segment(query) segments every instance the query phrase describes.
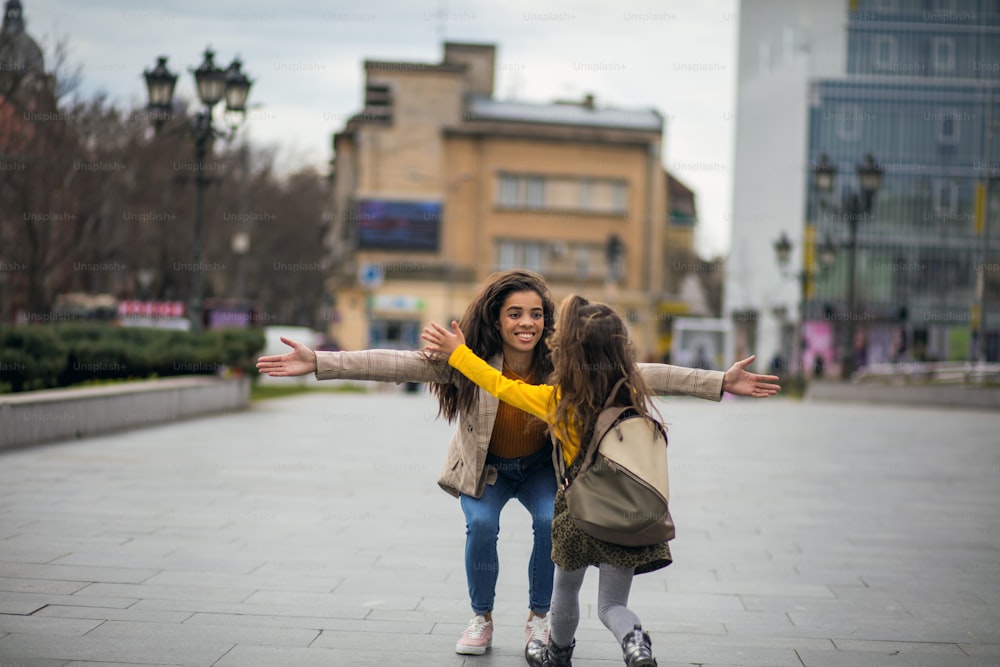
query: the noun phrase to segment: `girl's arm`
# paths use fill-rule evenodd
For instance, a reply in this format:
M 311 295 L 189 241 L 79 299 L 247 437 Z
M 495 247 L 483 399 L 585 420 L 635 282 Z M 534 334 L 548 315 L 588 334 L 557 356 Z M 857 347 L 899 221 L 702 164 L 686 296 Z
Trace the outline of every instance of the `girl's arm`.
M 449 332 L 433 322 L 425 329 L 421 337 L 429 343 L 426 349 L 432 353 L 447 357 L 448 363 L 462 373 L 474 383 L 494 396 L 509 404 L 544 420 L 547 418 L 550 401 L 556 388 L 550 385 L 534 385 L 505 377 L 502 373 L 488 364 L 464 344 L 464 337 L 456 322 L 452 322 L 453 331 Z
M 446 364 L 432 361 L 419 351 L 391 350 L 367 350 L 348 352 L 316 352 L 292 339 L 281 338 L 282 342 L 292 347 L 292 351 L 282 355 L 260 357 L 257 364 L 258 371 L 276 377 L 298 376 L 315 373 L 317 380 L 341 379 L 366 380 L 389 382 L 450 382 L 454 371 Z

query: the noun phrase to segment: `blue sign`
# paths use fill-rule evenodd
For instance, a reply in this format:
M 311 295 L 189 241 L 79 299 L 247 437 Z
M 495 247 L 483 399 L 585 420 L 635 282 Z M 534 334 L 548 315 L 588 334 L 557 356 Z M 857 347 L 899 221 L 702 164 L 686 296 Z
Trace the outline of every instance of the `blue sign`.
M 384 277 L 384 272 L 381 264 L 373 263 L 367 263 L 360 266 L 358 281 L 363 287 L 370 288 L 374 288 L 378 287 L 383 283 Z

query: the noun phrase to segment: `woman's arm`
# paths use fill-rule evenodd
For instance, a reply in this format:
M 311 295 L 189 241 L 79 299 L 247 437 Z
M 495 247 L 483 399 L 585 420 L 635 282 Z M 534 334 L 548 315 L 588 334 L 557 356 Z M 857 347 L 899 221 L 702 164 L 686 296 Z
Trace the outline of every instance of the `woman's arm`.
M 746 366 L 753 362 L 754 356 L 736 362 L 725 372 L 687 368 L 662 364 L 639 363 L 638 367 L 647 383 L 654 392 L 661 395 L 685 395 L 717 401 L 721 400 L 723 391 L 736 395 L 763 398 L 772 396 L 780 390 L 778 376 L 757 374 L 746 371 Z
M 718 371 L 713 371 L 653 363 L 638 363 L 637 367 L 643 378 L 655 394 L 662 395 L 681 395 L 692 396 L 708 400 L 720 401 L 722 397 L 724 372 Z
M 347 352 L 316 352 L 294 340 L 282 338 L 282 342 L 292 347 L 292 351 L 285 354 L 262 357 L 258 360 L 257 367 L 260 373 L 265 373 L 274 377 L 288 377 L 315 373 L 317 380 L 344 379 L 380 381 L 387 382 L 450 382 L 454 372 L 446 363 L 432 361 L 419 351 L 393 350 L 367 350 Z

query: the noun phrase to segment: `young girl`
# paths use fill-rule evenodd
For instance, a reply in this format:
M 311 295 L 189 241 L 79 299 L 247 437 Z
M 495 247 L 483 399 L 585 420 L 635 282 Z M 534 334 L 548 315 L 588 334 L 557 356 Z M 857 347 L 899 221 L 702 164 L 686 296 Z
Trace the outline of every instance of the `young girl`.
M 453 321 L 451 333 L 433 322 L 422 333 L 429 352 L 448 359 L 449 364 L 492 395 L 546 421 L 560 443 L 570 481 L 582 465 L 581 444 L 589 442 L 594 423 L 615 383 L 623 376 L 627 378 L 613 402 L 617 406 L 627 406 L 640 415 L 649 415 L 649 399 L 654 395 L 640 373 L 624 323 L 608 305 L 593 303 L 573 294 L 564 301 L 554 335 L 549 340 L 553 370 L 549 384 L 534 385 L 508 378 L 475 355 L 465 344 L 461 328 Z M 633 576 L 670 565 L 671 555 L 667 543 L 640 547 L 625 547 L 601 541 L 582 532 L 569 517 L 563 489 L 557 490 L 552 525 L 552 557 L 556 565 L 548 641 L 539 652 L 526 654 L 532 667 L 569 667 L 579 618 L 579 593 L 587 566 L 599 566 L 599 618 L 611 630 L 622 647 L 627 667 L 655 667 L 650 641 L 637 616 L 626 606 Z M 773 395 L 777 386 L 763 383 L 748 394 L 759 397 Z
M 450 444 L 438 484 L 460 500 L 466 523 L 465 567 L 473 617 L 455 647 L 458 654 L 483 654 L 491 646 L 493 633 L 492 615 L 499 569 L 497 546 L 500 512 L 514 497 L 532 514 L 533 546 L 528 562 L 528 619 L 524 630 L 526 656 L 536 655 L 544 649 L 552 591 L 551 524 L 556 485 L 551 458 L 551 445 L 542 422 L 481 392 L 474 384 L 442 361 L 431 360 L 423 350 L 370 350 L 318 353 L 293 340 L 281 339 L 293 349 L 286 354 L 261 357 L 257 365 L 260 372 L 279 377 L 313 374 L 320 380 L 347 379 L 393 382 L 429 382 L 439 401 L 440 413 L 459 424 Z M 470 304 L 460 323 L 472 350 L 510 378 L 538 384 L 549 376 L 552 366 L 547 339 L 553 328 L 555 307 L 544 279 L 536 273 L 519 269 L 493 274 Z M 698 370 L 660 364 L 640 365 L 649 385 L 658 393 L 720 400 L 723 391 L 746 396 L 763 395 L 777 378 L 750 373 L 745 370 L 751 358 L 735 363 L 727 372 Z

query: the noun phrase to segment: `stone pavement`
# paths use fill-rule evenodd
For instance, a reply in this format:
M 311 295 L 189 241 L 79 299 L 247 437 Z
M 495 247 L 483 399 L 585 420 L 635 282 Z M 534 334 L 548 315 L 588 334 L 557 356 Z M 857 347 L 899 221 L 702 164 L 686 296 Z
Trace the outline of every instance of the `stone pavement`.
M 464 526 L 459 504 L 434 484 L 452 427 L 434 419 L 436 405 L 429 395 L 378 392 L 365 395 L 321 393 L 264 402 L 245 412 L 0 454 L 0 667 L 131 665 L 301 666 L 358 665 L 521 667 L 527 596 L 528 515 L 515 501 L 504 513 L 494 648 L 486 657 L 458 657 L 452 648 L 470 615 L 463 571 Z M 767 401 L 670 399 L 663 408 L 671 424 L 672 509 L 678 528 L 673 567 L 635 579 L 631 604 L 652 634 L 660 665 L 804 667 L 987 667 L 1000 665 L 1000 415 L 984 412 Z M 591 572 L 583 589 L 576 667 L 622 665 L 615 642 L 596 618 L 596 573 Z

